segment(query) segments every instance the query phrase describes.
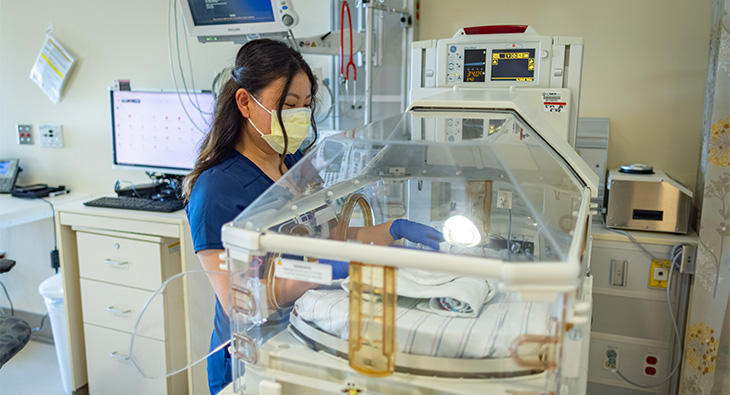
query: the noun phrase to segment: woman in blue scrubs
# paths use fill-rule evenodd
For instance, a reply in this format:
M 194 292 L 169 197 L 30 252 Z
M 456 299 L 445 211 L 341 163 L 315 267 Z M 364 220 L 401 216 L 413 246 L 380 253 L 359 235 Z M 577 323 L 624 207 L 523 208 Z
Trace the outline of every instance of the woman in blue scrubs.
M 310 68 L 299 53 L 280 42 L 271 40 L 254 40 L 242 46 L 237 55 L 231 77 L 222 88 L 216 102 L 213 124 L 203 143 L 194 169 L 184 180 L 183 194 L 188 200 L 187 213 L 192 232 L 194 248 L 205 270 L 211 272 L 218 271 L 222 274 L 208 274 L 216 294 L 214 329 L 211 341 L 211 351 L 230 338 L 230 324 L 228 316 L 228 286 L 227 273 L 220 270 L 220 254 L 225 251 L 221 239 L 221 226 L 232 220 L 301 158 L 299 147 L 310 131 L 310 122 L 317 135 L 312 114 L 317 87 L 316 80 Z M 225 348 L 208 358 L 208 378 L 211 395 L 217 393 L 231 381 L 230 355 Z
M 183 186 L 183 197 L 188 201 L 187 210 L 195 250 L 216 294 L 214 328 L 209 349 L 215 349 L 230 338 L 228 273 L 220 269 L 220 256 L 224 249 L 221 238 L 221 226 L 232 220 L 277 180 L 302 157 L 300 146 L 312 129 L 316 135 L 316 127 L 313 116 L 317 87 L 317 82 L 310 68 L 299 53 L 281 42 L 265 39 L 249 41 L 239 49 L 231 77 L 224 85 L 216 101 L 213 124 L 202 144 L 194 169 L 185 179 Z M 347 235 L 358 240 L 387 245 L 402 237 L 437 248 L 442 236 L 435 229 L 405 220 L 397 220 L 366 228 L 355 229 Z M 231 358 L 225 347 L 208 358 L 208 379 L 211 394 L 215 394 L 231 382 Z M 285 286 L 288 295 L 295 298 L 304 293 L 311 285 L 292 281 Z M 346 276 L 347 262 L 331 262 L 335 273 Z

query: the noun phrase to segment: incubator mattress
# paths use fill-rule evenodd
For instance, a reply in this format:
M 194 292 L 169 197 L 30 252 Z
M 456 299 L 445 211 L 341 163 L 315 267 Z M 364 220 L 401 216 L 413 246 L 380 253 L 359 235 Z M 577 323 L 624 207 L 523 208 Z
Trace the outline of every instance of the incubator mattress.
M 523 302 L 515 294 L 497 293 L 495 297 L 481 309 L 481 313 L 475 318 L 445 316 L 417 308 L 425 300 L 399 297 L 396 313 L 396 351 L 402 353 L 449 358 L 504 358 L 509 356 L 509 347 L 513 340 L 524 334 L 546 335 L 551 333 L 551 323 L 546 304 Z M 349 310 L 348 293 L 340 288 L 333 290 L 310 290 L 296 302 L 295 309 L 300 318 L 320 330 L 342 339 L 348 339 L 348 314 Z

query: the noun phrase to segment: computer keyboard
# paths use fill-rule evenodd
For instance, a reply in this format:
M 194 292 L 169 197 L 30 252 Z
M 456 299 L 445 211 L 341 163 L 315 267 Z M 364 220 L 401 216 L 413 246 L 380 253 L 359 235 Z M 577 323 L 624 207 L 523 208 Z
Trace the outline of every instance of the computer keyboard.
M 172 200 L 160 201 L 143 198 L 127 197 L 102 197 L 96 199 L 84 202 L 83 204 L 87 206 L 135 210 L 162 212 L 173 212 L 182 209 L 184 206 L 183 202 L 178 200 Z

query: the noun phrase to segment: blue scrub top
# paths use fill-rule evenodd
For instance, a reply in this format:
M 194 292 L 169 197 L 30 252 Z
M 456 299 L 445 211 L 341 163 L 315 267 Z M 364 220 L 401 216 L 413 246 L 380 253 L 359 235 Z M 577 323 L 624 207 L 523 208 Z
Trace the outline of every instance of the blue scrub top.
M 223 249 L 221 229 L 224 224 L 231 221 L 274 183 L 269 177 L 250 160 L 234 149 L 222 162 L 203 172 L 196 181 L 192 190 L 186 210 L 191 230 L 195 252 L 210 249 Z M 231 336 L 229 319 L 216 296 L 216 302 L 214 324 L 216 336 L 221 344 Z M 285 157 L 285 165 L 290 169 L 303 155 L 298 151 Z

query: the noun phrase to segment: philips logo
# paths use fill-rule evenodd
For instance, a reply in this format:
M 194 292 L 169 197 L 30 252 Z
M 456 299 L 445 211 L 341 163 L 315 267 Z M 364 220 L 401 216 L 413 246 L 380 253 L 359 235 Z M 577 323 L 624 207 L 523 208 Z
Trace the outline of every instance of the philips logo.
M 228 28 L 227 30 L 230 32 L 240 32 L 241 30 L 241 28 Z

